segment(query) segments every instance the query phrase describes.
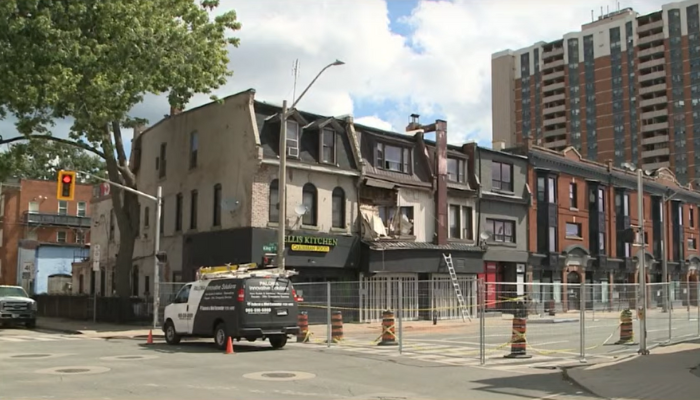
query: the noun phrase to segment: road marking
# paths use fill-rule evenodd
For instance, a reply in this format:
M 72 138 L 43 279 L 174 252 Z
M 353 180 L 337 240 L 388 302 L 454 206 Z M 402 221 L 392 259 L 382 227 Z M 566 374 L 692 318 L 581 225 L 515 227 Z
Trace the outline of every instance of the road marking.
M 26 341 L 22 339 L 18 339 L 10 337 L 0 337 L 0 340 L 10 342 L 23 342 Z

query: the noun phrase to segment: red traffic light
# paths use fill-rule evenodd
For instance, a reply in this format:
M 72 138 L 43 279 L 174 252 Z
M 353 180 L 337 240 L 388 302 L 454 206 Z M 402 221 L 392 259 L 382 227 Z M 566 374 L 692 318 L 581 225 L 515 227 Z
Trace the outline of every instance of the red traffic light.
M 68 184 L 72 182 L 72 177 L 69 175 L 64 175 L 62 178 L 63 183 Z

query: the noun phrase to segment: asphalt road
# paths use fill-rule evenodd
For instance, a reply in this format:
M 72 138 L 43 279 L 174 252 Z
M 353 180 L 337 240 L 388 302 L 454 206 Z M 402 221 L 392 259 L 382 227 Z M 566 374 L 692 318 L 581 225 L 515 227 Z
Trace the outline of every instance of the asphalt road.
M 581 340 L 581 324 L 578 315 L 567 314 L 557 318 L 557 324 L 547 320 L 530 320 L 527 325 L 527 353 L 533 357 L 529 360 L 504 360 L 503 356 L 511 353 L 511 344 L 512 321 L 493 318 L 487 321 L 485 333 L 486 365 L 498 366 L 543 364 L 550 365 L 563 365 L 580 360 Z M 411 358 L 455 365 L 479 365 L 480 346 L 479 323 L 477 319 L 460 327 L 442 328 L 440 323 L 425 330 L 413 331 L 409 329 L 403 330 L 402 354 Z M 616 344 L 620 340 L 619 319 L 610 315 L 587 313 L 585 324 L 585 359 L 591 362 L 608 361 L 636 353 L 639 348 L 638 342 L 640 330 L 638 321 L 633 319 L 634 341 L 623 344 Z M 381 347 L 375 341 L 377 334 L 359 334 L 351 331 L 338 346 L 354 353 L 390 356 L 399 353 L 398 346 Z M 700 325 L 692 314 L 690 321 L 686 312 L 672 313 L 671 333 L 673 342 L 700 336 Z M 669 336 L 668 314 L 655 312 L 649 315 L 647 321 L 647 341 L 649 348 L 668 342 Z M 401 333 L 397 327 L 397 340 Z M 317 344 L 323 345 L 322 340 L 317 340 Z
M 226 355 L 213 348 L 210 341 L 183 342 L 179 347 L 163 344 L 145 345 L 143 340 L 126 339 L 106 340 L 20 329 L 0 329 L 0 399 L 16 400 L 31 399 L 79 400 L 84 399 L 244 399 L 278 400 L 315 399 L 444 399 L 467 398 L 492 399 L 572 399 L 587 400 L 592 398 L 576 387 L 563 380 L 557 371 L 514 372 L 463 366 L 453 366 L 401 357 L 378 357 L 294 343 L 281 350 L 272 350 L 267 343 L 255 343 L 235 346 L 235 354 Z

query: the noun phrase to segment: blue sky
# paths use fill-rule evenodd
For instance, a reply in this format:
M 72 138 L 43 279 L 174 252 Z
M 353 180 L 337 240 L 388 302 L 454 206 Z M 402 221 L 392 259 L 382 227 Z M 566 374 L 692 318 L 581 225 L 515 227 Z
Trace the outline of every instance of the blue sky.
M 242 45 L 230 52 L 230 67 L 235 73 L 225 86 L 216 91 L 217 96 L 225 96 L 251 88 L 256 88 L 256 99 L 278 104 L 284 99 L 291 100 L 294 89 L 293 65 L 296 59 L 300 65 L 297 87 L 297 94 L 310 82 L 319 70 L 336 59 L 344 60 L 345 66 L 328 69 L 300 103 L 298 108 L 325 115 L 354 115 L 356 122 L 396 131 L 403 131 L 411 113 L 419 113 L 424 124 L 439 118 L 448 121 L 448 142 L 458 144 L 474 140 L 485 146 L 491 146 L 491 118 L 490 67 L 492 54 L 505 49 L 518 49 L 538 42 L 561 38 L 564 33 L 578 31 L 583 23 L 590 22 L 591 8 L 602 6 L 616 7 L 616 0 L 593 5 L 586 0 L 538 0 L 527 2 L 516 0 L 483 1 L 479 0 L 221 0 L 220 11 L 235 10 L 242 25 L 241 31 L 235 33 Z M 164 95 L 151 95 L 133 109 L 132 116 L 147 118 L 153 125 L 170 110 Z M 661 9 L 662 0 L 621 1 L 621 7 L 633 7 L 641 14 Z M 0 136 L 13 137 L 13 120 L 0 121 Z M 69 123 L 59 120 L 54 134 L 65 137 Z M 188 106 L 194 107 L 209 101 L 207 96 L 196 96 Z

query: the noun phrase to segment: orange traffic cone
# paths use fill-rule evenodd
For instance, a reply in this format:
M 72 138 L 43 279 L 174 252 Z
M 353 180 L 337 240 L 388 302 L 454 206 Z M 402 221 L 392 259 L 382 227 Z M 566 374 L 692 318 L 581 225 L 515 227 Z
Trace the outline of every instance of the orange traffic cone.
M 231 337 L 228 337 L 227 342 L 225 354 L 232 354 L 234 353 L 233 348 L 232 341 Z
M 149 332 L 147 340 L 147 344 L 153 344 L 153 341 L 152 330 L 153 329 L 149 330 Z

